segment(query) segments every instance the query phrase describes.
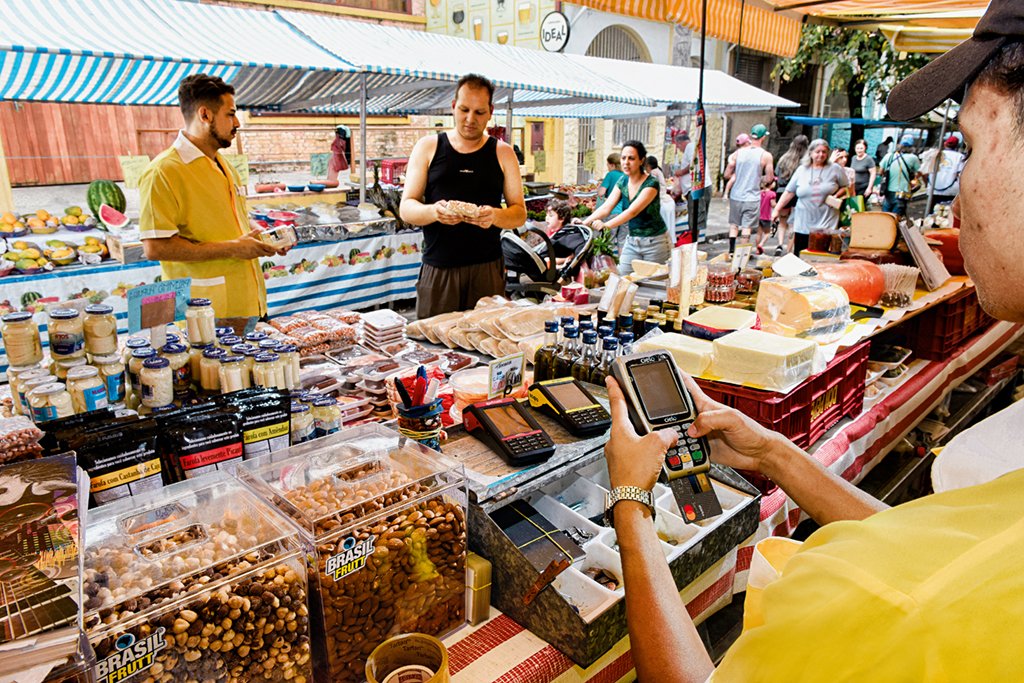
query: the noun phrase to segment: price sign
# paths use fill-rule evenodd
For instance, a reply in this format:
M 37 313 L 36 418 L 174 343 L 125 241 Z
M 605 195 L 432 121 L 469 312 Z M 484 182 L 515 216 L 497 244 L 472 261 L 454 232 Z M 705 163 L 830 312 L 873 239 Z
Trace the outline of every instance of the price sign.
M 135 189 L 139 187 L 139 181 L 143 172 L 150 162 L 150 158 L 145 155 L 129 155 L 127 156 L 118 156 L 118 161 L 122 170 L 125 186 L 130 189 Z

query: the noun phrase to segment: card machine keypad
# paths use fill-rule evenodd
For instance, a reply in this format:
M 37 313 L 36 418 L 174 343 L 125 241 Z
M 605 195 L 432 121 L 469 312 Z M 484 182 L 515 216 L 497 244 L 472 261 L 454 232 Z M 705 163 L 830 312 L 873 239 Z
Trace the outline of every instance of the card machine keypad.
M 553 447 L 553 443 L 546 433 L 541 431 L 504 438 L 504 442 L 513 455 L 518 457 L 538 451 Z
M 678 443 L 667 451 L 665 461 L 666 467 L 675 472 L 685 472 L 705 469 L 708 461 L 706 449 L 702 444 L 700 439 L 688 436 L 687 431 L 693 422 L 687 422 L 673 425 L 678 434 Z

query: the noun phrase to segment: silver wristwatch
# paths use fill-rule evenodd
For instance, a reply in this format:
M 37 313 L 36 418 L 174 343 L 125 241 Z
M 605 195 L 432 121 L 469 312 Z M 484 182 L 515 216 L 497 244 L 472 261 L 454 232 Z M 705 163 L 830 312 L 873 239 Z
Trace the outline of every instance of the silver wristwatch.
M 628 500 L 639 502 L 650 508 L 653 520 L 655 513 L 655 503 L 652 491 L 635 486 L 620 486 L 612 489 L 606 496 L 606 505 L 604 515 L 606 523 L 609 527 L 613 527 L 613 508 L 619 501 Z

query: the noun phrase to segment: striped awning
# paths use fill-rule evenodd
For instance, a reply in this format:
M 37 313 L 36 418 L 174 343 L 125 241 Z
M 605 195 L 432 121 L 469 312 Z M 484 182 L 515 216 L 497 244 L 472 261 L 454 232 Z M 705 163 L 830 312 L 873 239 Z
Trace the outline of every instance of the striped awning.
M 742 47 L 784 57 L 793 57 L 798 49 L 802 24 L 791 16 L 787 16 L 743 0 L 707 0 L 707 34 L 714 38 L 741 45 Z M 696 31 L 701 30 L 702 0 L 574 0 L 574 3 L 597 10 L 645 19 L 680 24 Z
M 887 24 L 883 24 L 878 27 L 892 44 L 893 48 L 896 52 L 921 53 L 944 53 L 952 49 L 965 40 L 971 37 L 974 29 L 954 29 L 909 27 Z

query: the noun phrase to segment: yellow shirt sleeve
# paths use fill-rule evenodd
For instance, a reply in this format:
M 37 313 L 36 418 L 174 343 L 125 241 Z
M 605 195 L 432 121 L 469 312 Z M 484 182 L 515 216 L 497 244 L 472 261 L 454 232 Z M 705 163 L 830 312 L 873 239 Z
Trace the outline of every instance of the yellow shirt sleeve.
M 139 185 L 141 210 L 139 223 L 141 239 L 167 238 L 179 234 L 179 225 L 184 223 L 181 203 L 163 168 L 152 164 L 141 176 Z

